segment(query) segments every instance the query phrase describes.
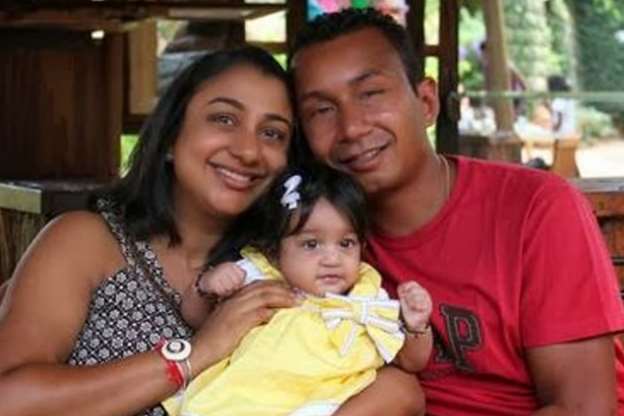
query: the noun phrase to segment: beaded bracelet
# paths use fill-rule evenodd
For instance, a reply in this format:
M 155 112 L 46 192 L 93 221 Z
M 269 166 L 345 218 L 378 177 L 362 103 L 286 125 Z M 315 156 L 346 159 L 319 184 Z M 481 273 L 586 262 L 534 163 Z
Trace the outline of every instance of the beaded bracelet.
M 403 332 L 408 336 L 413 337 L 419 337 L 427 335 L 432 333 L 432 328 L 430 323 L 426 323 L 428 324 L 421 330 L 410 330 L 403 322 L 402 328 Z

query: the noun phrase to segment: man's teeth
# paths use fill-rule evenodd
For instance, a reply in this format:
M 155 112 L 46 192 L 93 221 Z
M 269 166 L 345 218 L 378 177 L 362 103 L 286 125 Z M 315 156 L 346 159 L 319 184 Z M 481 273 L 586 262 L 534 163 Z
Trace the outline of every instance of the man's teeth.
M 352 162 L 364 162 L 372 159 L 376 156 L 378 155 L 381 150 L 381 148 L 376 148 L 367 151 L 361 154 L 354 158 Z
M 379 153 L 381 149 L 379 148 L 375 148 L 377 149 L 372 149 L 368 151 L 367 151 L 360 157 L 363 158 L 369 158 L 369 159 L 375 156 Z
M 220 167 L 216 169 L 222 174 L 227 177 L 237 181 L 246 182 L 250 182 L 252 178 L 251 176 L 245 175 L 226 169 L 222 167 Z

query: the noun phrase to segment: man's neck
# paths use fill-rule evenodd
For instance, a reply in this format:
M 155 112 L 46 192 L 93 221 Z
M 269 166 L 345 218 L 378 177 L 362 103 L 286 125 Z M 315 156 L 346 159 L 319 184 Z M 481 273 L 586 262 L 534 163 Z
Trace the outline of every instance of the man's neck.
M 433 153 L 427 158 L 426 162 L 410 181 L 395 189 L 371 197 L 370 212 L 374 229 L 386 235 L 393 236 L 403 236 L 413 233 L 427 224 L 438 214 L 445 204 L 450 194 L 455 175 L 454 165 L 450 161 L 445 167 L 445 162 Z

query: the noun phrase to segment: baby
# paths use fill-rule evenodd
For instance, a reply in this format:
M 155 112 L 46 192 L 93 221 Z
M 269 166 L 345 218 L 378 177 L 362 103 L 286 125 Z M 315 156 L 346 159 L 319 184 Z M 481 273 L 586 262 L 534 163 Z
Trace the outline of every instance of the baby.
M 216 297 L 226 297 L 255 279 L 281 279 L 301 291 L 303 300 L 299 307 L 281 310 L 266 324 L 251 331 L 229 358 L 203 372 L 189 385 L 181 400 L 170 399 L 163 404 L 171 415 L 331 415 L 342 403 L 368 386 L 375 379 L 376 369 L 391 361 L 411 372 L 417 372 L 425 366 L 432 350 L 432 339 L 429 321 L 432 303 L 427 291 L 413 281 L 398 287 L 399 301 L 389 299 L 381 284 L 381 276 L 361 259 L 367 228 L 365 197 L 359 185 L 347 175 L 326 166 L 315 165 L 283 174 L 252 210 L 253 223 L 237 227 L 239 234 L 248 234 L 248 238 L 235 238 L 231 240 L 251 242 L 241 252 L 243 259 L 236 262 L 224 262 L 208 270 L 199 283 L 201 291 Z M 250 229 L 259 229 L 252 237 Z

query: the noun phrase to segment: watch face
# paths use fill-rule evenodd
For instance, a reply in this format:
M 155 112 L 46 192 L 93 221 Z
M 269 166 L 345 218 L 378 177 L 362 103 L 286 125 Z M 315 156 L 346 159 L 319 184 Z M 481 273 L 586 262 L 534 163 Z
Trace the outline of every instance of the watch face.
M 165 343 L 162 350 L 162 353 L 166 359 L 176 361 L 181 361 L 186 359 L 189 357 L 191 350 L 191 346 L 189 342 L 185 340 L 179 339 L 173 339 L 175 340 L 170 340 Z

